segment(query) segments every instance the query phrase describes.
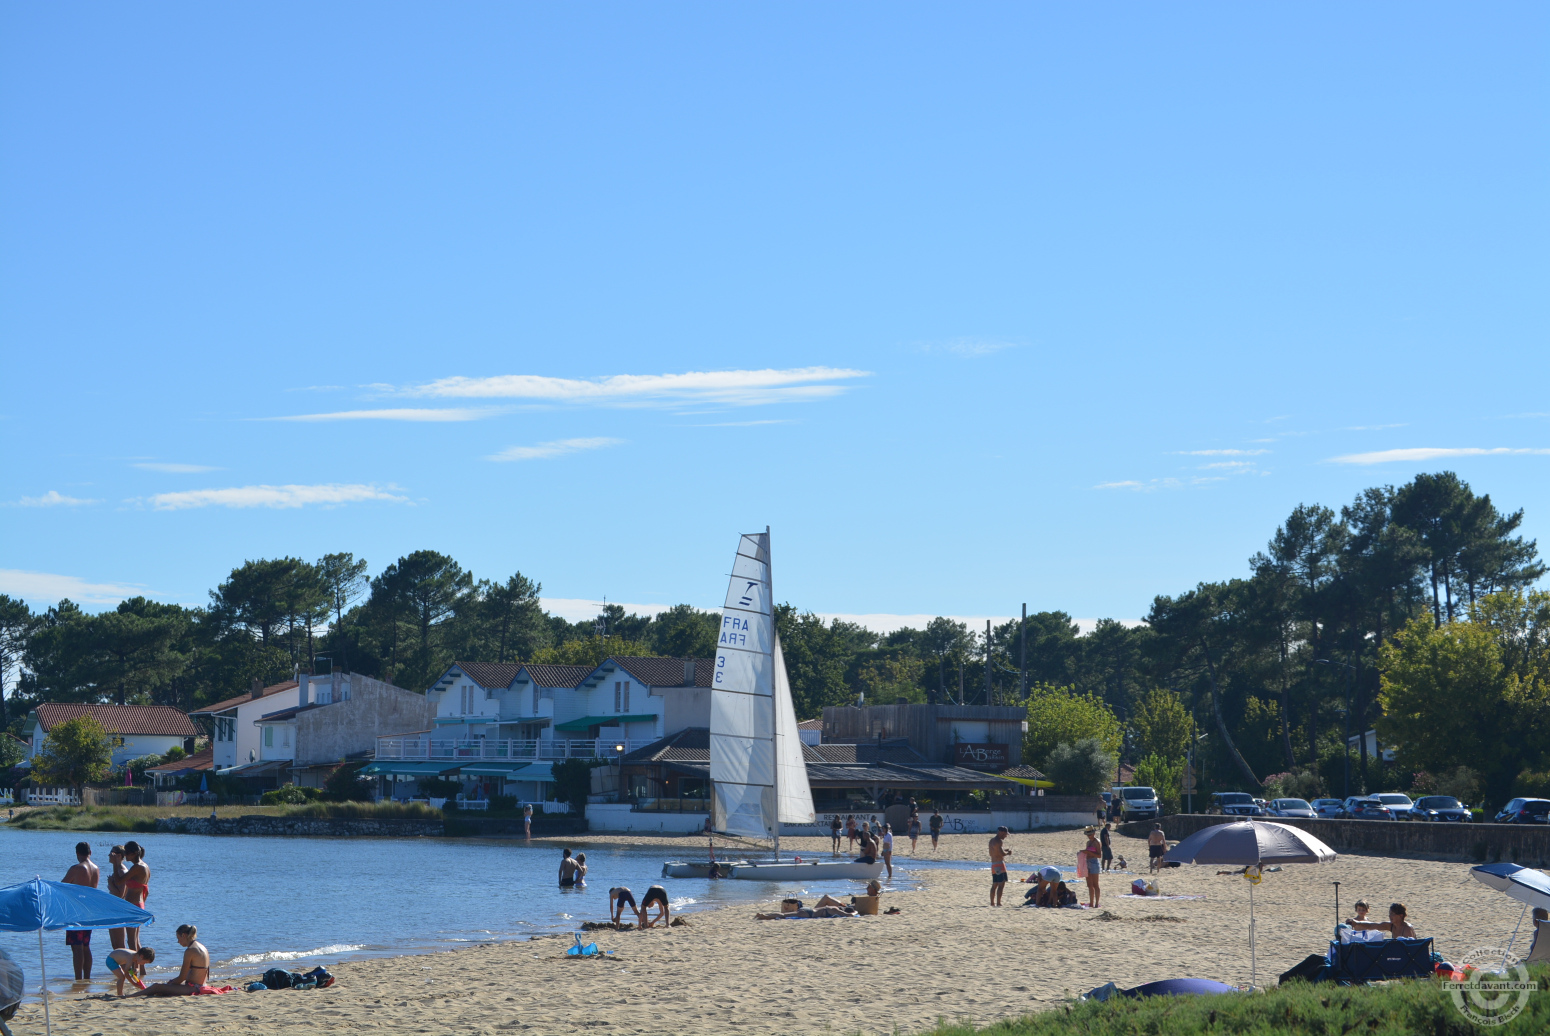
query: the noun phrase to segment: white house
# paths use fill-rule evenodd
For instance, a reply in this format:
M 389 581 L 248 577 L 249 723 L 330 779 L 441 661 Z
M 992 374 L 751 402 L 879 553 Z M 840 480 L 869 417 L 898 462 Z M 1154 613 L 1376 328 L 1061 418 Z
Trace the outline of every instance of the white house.
M 254 724 L 262 714 L 297 705 L 299 684 L 295 679 L 263 687 L 256 678 L 248 693 L 214 704 L 189 714 L 190 719 L 209 721 L 214 769 L 221 770 L 257 762 L 260 758 L 260 739 L 263 732 Z
M 294 705 L 262 711 L 252 722 L 259 732 L 258 757 L 260 764 L 287 763 L 292 782 L 305 786 L 319 786 L 342 760 L 371 756 L 378 737 L 409 725 L 423 726 L 431 717 L 434 709 L 425 696 L 361 674 L 337 672 L 327 675 L 299 674 Z
M 95 717 L 112 740 L 112 764 L 116 769 L 130 760 L 148 755 L 165 755 L 173 746 L 192 751 L 198 730 L 185 714 L 169 706 L 99 705 L 45 703 L 38 705 L 28 718 L 30 730 L 27 764 L 42 750 L 47 734 L 60 724 L 84 715 Z

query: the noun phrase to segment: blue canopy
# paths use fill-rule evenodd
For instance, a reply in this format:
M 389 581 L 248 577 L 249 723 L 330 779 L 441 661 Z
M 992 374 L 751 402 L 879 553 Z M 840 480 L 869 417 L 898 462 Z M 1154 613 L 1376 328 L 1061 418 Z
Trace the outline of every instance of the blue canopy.
M 24 932 L 66 929 L 103 929 L 147 926 L 155 921 L 152 914 L 102 890 L 36 878 L 31 881 L 0 888 L 0 931 Z

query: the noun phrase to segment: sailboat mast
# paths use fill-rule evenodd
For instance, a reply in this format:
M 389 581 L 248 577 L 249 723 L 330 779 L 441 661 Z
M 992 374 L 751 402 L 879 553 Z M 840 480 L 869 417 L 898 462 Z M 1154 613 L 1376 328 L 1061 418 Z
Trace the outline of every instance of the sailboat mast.
M 779 735 L 778 691 L 774 671 L 774 641 L 773 556 L 769 525 L 766 529 L 766 570 L 768 575 L 771 643 L 771 677 L 772 743 L 774 816 L 773 839 L 774 857 L 777 862 L 779 858 L 781 823 L 780 816 Z

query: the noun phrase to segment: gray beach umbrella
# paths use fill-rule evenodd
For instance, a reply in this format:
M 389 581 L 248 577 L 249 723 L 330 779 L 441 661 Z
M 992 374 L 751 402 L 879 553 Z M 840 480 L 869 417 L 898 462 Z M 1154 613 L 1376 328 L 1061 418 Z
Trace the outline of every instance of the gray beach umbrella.
M 1165 862 L 1242 867 L 1250 882 L 1249 904 L 1250 910 L 1251 985 L 1257 985 L 1257 952 L 1253 892 L 1261 877 L 1261 867 L 1272 864 L 1321 863 L 1333 861 L 1337 854 L 1321 840 L 1297 828 L 1288 825 L 1251 820 L 1210 826 L 1185 838 L 1165 854 Z

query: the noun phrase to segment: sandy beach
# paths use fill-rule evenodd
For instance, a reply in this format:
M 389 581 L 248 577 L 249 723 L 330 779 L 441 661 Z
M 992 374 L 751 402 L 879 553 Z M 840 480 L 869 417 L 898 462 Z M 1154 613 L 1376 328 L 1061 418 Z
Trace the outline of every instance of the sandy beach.
M 1019 907 L 1025 886 L 1014 883 L 1037 863 L 1071 864 L 1084 839 L 1077 832 L 1012 835 L 1013 882 L 1000 909 L 988 906 L 989 870 L 931 872 L 923 889 L 884 896 L 899 915 L 837 920 L 755 921 L 746 907 L 689 914 L 687 926 L 644 932 L 599 932 L 591 935 L 612 957 L 580 961 L 563 956 L 568 938 L 485 945 L 444 953 L 341 964 L 334 988 L 164 1000 L 60 999 L 53 1003 L 55 1031 L 81 1034 L 306 1033 L 569 1033 L 584 1031 L 648 1034 L 729 1032 L 767 1034 L 917 1032 L 942 1019 L 984 1022 L 1046 1008 L 1111 979 L 1122 986 L 1186 975 L 1246 984 L 1250 978 L 1246 880 L 1201 866 L 1165 871 L 1159 879 L 1164 893 L 1201 899 L 1125 899 L 1133 873 L 1104 876 L 1102 910 L 1038 910 Z M 1342 914 L 1364 897 L 1380 918 L 1391 900 L 1406 902 L 1417 931 L 1445 955 L 1505 944 L 1520 913 L 1515 903 L 1473 881 L 1465 863 L 1350 856 L 1322 866 L 1290 866 L 1267 876 L 1256 892 L 1260 984 L 1326 945 L 1335 919 L 1332 882 L 1339 880 Z M 699 853 L 699 839 L 593 835 L 585 844 L 661 845 L 664 859 Z M 937 858 L 984 861 L 986 835 L 945 836 Z M 18 1033 L 43 1030 L 43 1008 L 30 1003 L 12 1023 Z M 1145 857 L 1145 843 L 1120 837 L 1115 848 L 1135 865 Z M 784 844 L 797 853 L 827 852 L 828 839 L 790 839 Z M 219 918 L 198 919 L 217 957 Z

